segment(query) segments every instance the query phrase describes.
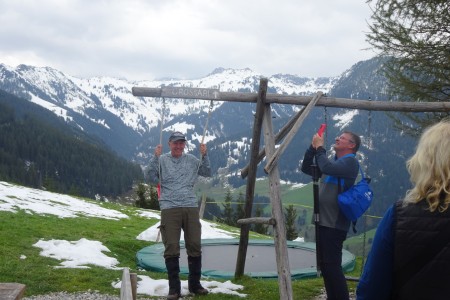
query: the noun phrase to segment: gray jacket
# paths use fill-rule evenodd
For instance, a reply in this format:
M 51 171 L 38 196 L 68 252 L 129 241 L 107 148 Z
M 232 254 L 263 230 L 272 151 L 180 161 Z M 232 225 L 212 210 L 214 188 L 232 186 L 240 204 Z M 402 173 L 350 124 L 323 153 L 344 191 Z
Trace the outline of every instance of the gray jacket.
M 161 210 L 177 207 L 198 207 L 198 201 L 194 191 L 194 185 L 198 176 L 211 177 L 210 162 L 208 156 L 204 156 L 201 160 L 191 154 L 184 154 L 178 158 L 173 157 L 169 152 L 159 157 L 155 155 L 151 160 L 148 172 L 150 183 L 156 184 L 160 182 L 161 175 L 161 187 L 160 206 Z

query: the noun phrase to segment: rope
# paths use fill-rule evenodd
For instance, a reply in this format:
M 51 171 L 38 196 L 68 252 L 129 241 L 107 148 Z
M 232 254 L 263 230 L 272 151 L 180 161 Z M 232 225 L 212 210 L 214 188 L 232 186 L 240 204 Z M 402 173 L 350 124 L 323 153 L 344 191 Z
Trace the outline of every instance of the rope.
M 210 102 L 208 114 L 207 118 L 205 123 L 204 130 L 201 142 L 202 145 L 204 142 L 205 136 L 206 134 L 209 121 L 211 114 L 211 113 L 213 106 L 213 100 L 210 101 Z
M 163 100 L 161 112 L 161 116 L 160 133 L 160 139 L 159 143 L 162 147 L 163 132 L 164 120 L 166 105 L 165 99 L 163 96 Z M 159 174 L 159 186 L 161 186 L 161 162 L 159 159 L 159 164 L 158 168 Z M 158 196 L 159 198 L 159 195 Z
M 327 108 L 328 107 L 324 106 L 324 115 L 325 113 L 324 120 L 325 125 L 326 123 L 325 134 L 325 150 L 327 146 L 329 141 L 328 138 L 329 140 L 328 133 L 328 115 Z
M 162 146 L 163 130 L 164 121 L 165 113 L 166 104 L 164 96 L 162 99 L 163 99 L 162 107 L 161 112 L 161 116 L 160 133 L 160 143 Z
M 163 130 L 164 122 L 164 120 L 166 105 L 165 98 L 163 96 L 163 101 L 162 105 L 161 114 L 160 134 L 160 139 L 159 143 L 162 147 Z M 157 188 L 158 196 L 158 200 L 160 196 L 161 186 L 161 160 L 159 159 L 158 169 L 159 175 L 159 182 Z M 159 241 L 161 236 L 161 232 L 159 228 L 156 240 L 157 244 Z
M 210 101 L 210 102 L 208 114 L 205 124 L 202 138 L 200 144 L 200 145 L 204 143 L 204 141 L 206 134 L 208 125 L 212 110 L 213 106 L 213 100 Z M 197 174 L 200 167 L 202 160 L 202 155 L 200 151 L 200 161 L 198 165 L 197 172 Z

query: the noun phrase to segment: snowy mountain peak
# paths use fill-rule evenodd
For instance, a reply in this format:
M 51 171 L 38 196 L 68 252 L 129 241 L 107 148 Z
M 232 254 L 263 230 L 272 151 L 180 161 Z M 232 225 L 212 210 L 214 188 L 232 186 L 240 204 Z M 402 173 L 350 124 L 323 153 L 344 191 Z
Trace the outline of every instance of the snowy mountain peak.
M 164 113 L 162 99 L 138 97 L 133 96 L 131 92 L 133 86 L 157 88 L 165 86 L 172 87 L 216 88 L 223 92 L 237 91 L 242 92 L 257 92 L 262 75 L 248 68 L 241 69 L 217 68 L 208 75 L 202 78 L 188 80 L 184 79 L 168 79 L 134 82 L 123 79 L 108 77 L 78 78 L 49 67 L 39 67 L 20 65 L 14 68 L 0 64 L 0 88 L 15 95 L 29 100 L 50 110 L 68 121 L 89 132 L 109 132 L 113 135 L 120 134 L 143 137 L 148 136 L 153 140 L 155 132 L 159 132 L 163 112 L 165 121 L 164 131 L 168 132 L 174 128 L 182 128 L 186 131 L 202 132 L 204 125 L 201 120 L 208 111 L 210 103 L 204 100 L 186 99 L 166 99 Z M 320 91 L 327 92 L 332 88 L 337 78 L 308 78 L 285 74 L 277 74 L 269 77 L 269 93 L 308 95 Z M 208 132 L 208 141 L 223 135 L 219 132 L 225 125 L 217 123 L 214 134 Z M 295 109 L 275 108 L 275 116 L 287 116 Z M 216 111 L 226 103 L 215 101 L 213 110 Z M 132 156 L 142 151 L 134 148 Z M 198 116 L 195 120 L 191 120 L 189 116 Z M 141 148 L 145 143 L 141 144 L 135 147 Z

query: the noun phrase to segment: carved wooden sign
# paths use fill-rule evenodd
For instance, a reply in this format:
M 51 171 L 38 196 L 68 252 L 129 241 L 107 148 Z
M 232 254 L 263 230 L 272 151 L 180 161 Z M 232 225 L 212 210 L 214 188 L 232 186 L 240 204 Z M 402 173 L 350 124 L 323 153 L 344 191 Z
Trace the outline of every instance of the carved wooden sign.
M 162 87 L 161 97 L 176 98 L 184 98 L 199 99 L 212 100 L 212 99 L 216 100 L 220 99 L 220 91 L 217 89 L 198 88 L 178 87 Z

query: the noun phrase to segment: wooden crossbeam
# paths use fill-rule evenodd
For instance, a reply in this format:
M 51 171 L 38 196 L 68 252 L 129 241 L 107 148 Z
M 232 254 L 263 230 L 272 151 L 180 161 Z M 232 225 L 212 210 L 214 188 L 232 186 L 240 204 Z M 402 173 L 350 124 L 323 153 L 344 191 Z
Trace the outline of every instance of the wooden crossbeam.
M 274 225 L 276 224 L 276 220 L 273 218 L 259 217 L 255 217 L 253 218 L 249 218 L 241 219 L 237 220 L 237 224 L 241 225 L 246 224 L 263 224 Z
M 24 294 L 26 287 L 24 284 L 16 283 L 0 283 L 0 299 L 5 300 L 18 300 L 22 298 Z
M 391 111 L 414 112 L 450 112 L 450 101 L 434 102 L 419 102 L 395 101 L 382 101 L 328 97 L 324 96 L 316 103 L 316 106 L 321 106 L 343 108 L 364 110 L 377 111 Z M 196 99 L 204 99 L 217 101 L 240 102 L 248 102 L 257 103 L 257 93 L 229 92 L 219 92 L 208 98 L 205 96 L 201 98 L 196 98 L 193 96 L 184 96 L 183 94 L 175 96 L 164 96 L 167 98 Z M 266 103 L 288 104 L 297 105 L 307 105 L 313 98 L 313 96 L 281 95 L 282 94 L 266 93 Z M 133 87 L 132 92 L 134 96 L 145 97 L 161 97 L 162 93 L 162 88 Z

